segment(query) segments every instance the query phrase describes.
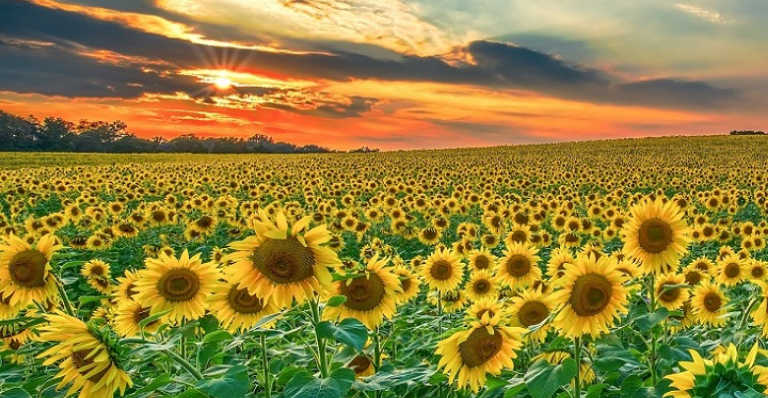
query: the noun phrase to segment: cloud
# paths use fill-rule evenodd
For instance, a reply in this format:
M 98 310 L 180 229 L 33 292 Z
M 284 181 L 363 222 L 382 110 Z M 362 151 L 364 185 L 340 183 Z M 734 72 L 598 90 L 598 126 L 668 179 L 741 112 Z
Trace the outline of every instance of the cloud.
M 698 7 L 686 4 L 681 4 L 679 3 L 674 5 L 674 7 L 687 13 L 695 16 L 712 23 L 721 25 L 726 24 L 733 21 L 726 20 L 720 13 L 713 11 L 708 10 Z

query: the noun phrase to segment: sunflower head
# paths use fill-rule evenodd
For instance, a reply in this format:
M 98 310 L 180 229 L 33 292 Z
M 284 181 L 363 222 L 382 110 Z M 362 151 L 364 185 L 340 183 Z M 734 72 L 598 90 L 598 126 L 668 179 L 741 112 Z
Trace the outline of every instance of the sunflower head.
M 666 202 L 657 199 L 635 205 L 631 210 L 632 218 L 623 226 L 622 237 L 625 243 L 624 250 L 628 256 L 641 260 L 646 273 L 651 272 L 661 273 L 669 271 L 671 266 L 675 264 L 687 251 L 689 228 L 684 218 L 684 212 L 671 201 Z
M 56 295 L 56 279 L 50 271 L 51 267 L 49 263 L 54 253 L 61 248 L 56 242 L 54 236 L 49 234 L 42 237 L 32 244 L 13 235 L 3 238 L 0 244 L 0 290 L 5 298 L 9 298 L 9 304 L 15 306 L 19 305 L 26 306 L 33 303 L 44 304 L 47 299 Z

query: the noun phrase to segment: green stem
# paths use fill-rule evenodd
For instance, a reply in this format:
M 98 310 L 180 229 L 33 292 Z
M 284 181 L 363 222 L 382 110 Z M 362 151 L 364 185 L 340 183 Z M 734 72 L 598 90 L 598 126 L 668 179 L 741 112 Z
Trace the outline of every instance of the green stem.
M 57 278 L 56 283 L 55 283 L 60 296 L 64 305 L 66 311 L 68 315 L 73 316 L 75 316 L 70 302 L 67 296 L 66 292 L 61 283 Z
M 266 398 L 271 398 L 272 394 L 271 387 L 271 379 L 270 366 L 268 358 L 267 346 L 266 335 L 261 333 L 260 338 L 260 342 L 262 353 L 262 360 L 264 383 Z
M 320 315 L 319 302 L 320 298 L 310 300 L 310 308 L 312 312 L 313 327 L 315 328 L 315 334 L 318 351 L 318 355 L 319 361 L 318 365 L 322 378 L 328 378 L 328 366 L 326 358 L 326 342 L 320 335 L 316 327 L 321 322 Z
M 438 336 L 441 336 L 443 332 L 443 315 L 442 296 L 442 292 L 438 289 L 438 299 L 437 297 L 438 306 L 437 310 L 438 314 Z M 444 398 L 443 384 L 441 382 L 438 386 L 438 392 L 439 398 Z
M 581 338 L 577 336 L 574 340 L 574 358 L 577 365 L 576 369 L 575 384 L 574 382 L 575 390 L 575 395 L 574 393 L 575 398 L 581 398 Z
M 656 333 L 655 332 L 656 328 L 655 326 L 649 331 L 650 337 L 650 347 L 651 351 L 648 358 L 649 364 L 649 370 L 651 374 L 651 380 L 652 386 L 655 386 L 657 381 L 656 373 L 657 345 Z M 650 311 L 651 314 L 655 313 L 656 307 L 655 274 L 651 272 L 649 280 Z
M 196 380 L 201 380 L 204 378 L 201 372 L 198 370 L 191 364 L 188 361 L 172 350 L 164 351 L 168 357 L 172 359 L 187 370 Z
M 382 352 L 381 345 L 380 341 L 379 328 L 376 328 L 373 333 L 374 347 L 374 367 L 377 372 L 381 366 L 381 360 Z

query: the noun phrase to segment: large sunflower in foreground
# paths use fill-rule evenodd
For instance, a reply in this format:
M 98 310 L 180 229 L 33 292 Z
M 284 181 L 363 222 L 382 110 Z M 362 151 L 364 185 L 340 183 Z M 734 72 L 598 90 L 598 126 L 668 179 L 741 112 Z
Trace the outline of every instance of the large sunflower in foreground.
M 726 312 L 724 308 L 728 301 L 719 286 L 710 282 L 705 280 L 693 290 L 691 301 L 692 310 L 694 315 L 699 322 L 713 326 L 722 326 L 726 321 L 724 316 Z
M 200 252 L 191 258 L 186 249 L 178 259 L 161 253 L 158 259 L 149 259 L 145 261 L 146 269 L 140 271 L 135 286 L 137 293 L 135 299 L 142 305 L 151 309 L 152 314 L 167 310 L 171 310 L 165 317 L 172 323 L 177 323 L 183 320 L 193 320 L 198 319 L 205 315 L 206 307 L 205 298 L 211 294 L 220 274 L 214 263 L 202 263 Z
M 431 289 L 436 289 L 444 292 L 454 290 L 461 284 L 464 273 L 464 267 L 459 254 L 450 249 L 437 249 L 424 261 L 419 270 L 419 274 Z
M 768 368 L 755 364 L 759 348 L 758 344 L 754 345 L 742 362 L 736 346 L 730 344 L 727 348 L 714 355 L 713 359 L 705 359 L 695 350 L 689 350 L 693 361 L 680 361 L 679 366 L 686 371 L 671 374 L 665 377 L 671 381 L 671 390 L 663 396 L 667 397 L 679 398 L 700 397 L 755 397 L 768 395 Z
M 689 228 L 684 218 L 684 213 L 671 200 L 665 203 L 658 199 L 654 201 L 646 201 L 632 207 L 631 211 L 632 217 L 623 226 L 622 236 L 624 243 L 624 251 L 629 256 L 641 260 L 646 273 L 654 272 L 659 273 L 668 272 L 670 267 L 678 262 L 687 252 L 687 246 L 690 241 L 688 236 Z
M 616 268 L 615 262 L 604 256 L 597 259 L 590 255 L 579 257 L 575 264 L 567 264 L 565 273 L 559 282 L 560 289 L 550 294 L 551 302 L 561 309 L 552 323 L 561 331 L 564 336 L 572 338 L 580 337 L 586 334 L 596 337 L 609 331 L 609 327 L 620 314 L 627 313 L 628 294 L 623 284 L 624 278 Z
M 498 325 L 502 314 L 496 314 L 493 318 L 485 314 L 480 321 L 473 321 L 469 330 L 459 331 L 437 344 L 436 354 L 441 356 L 438 367 L 443 369 L 449 376 L 449 384 L 456 380 L 459 388 L 470 387 L 475 393 L 485 384 L 487 373 L 499 375 L 503 369 L 513 369 L 514 365 L 513 361 L 517 356 L 516 351 L 522 347 L 522 334 L 526 330 L 519 328 Z
M 50 261 L 53 254 L 62 247 L 55 244 L 54 235 L 48 234 L 43 236 L 33 245 L 13 235 L 6 237 L 0 237 L 2 241 L 0 245 L 0 293 L 4 299 L 8 299 L 8 304 L 12 306 L 26 306 L 35 303 L 44 305 L 47 299 L 57 295 L 56 278 L 51 272 Z
M 328 269 L 337 267 L 340 263 L 337 254 L 329 248 L 320 245 L 330 240 L 331 236 L 324 224 L 305 232 L 311 220 L 310 216 L 301 219 L 289 227 L 285 214 L 278 212 L 274 224 L 270 221 L 266 212 L 262 211 L 258 219 L 252 221 L 256 235 L 229 245 L 235 252 L 226 257 L 233 262 L 228 271 L 235 280 L 239 281 L 239 288 L 245 288 L 252 294 L 267 300 L 271 300 L 280 307 L 287 307 L 295 300 L 300 303 L 332 287 L 332 276 Z
M 337 307 L 326 307 L 324 313 L 325 319 L 341 319 L 353 317 L 359 320 L 372 331 L 383 322 L 385 318 L 390 318 L 396 313 L 396 293 L 402 291 L 398 277 L 387 265 L 389 258 L 379 259 L 377 253 L 366 265 L 365 274 L 354 278 L 335 282 L 336 294 L 346 296 L 346 301 Z
M 542 272 L 537 263 L 541 258 L 537 255 L 539 249 L 526 243 L 512 243 L 504 252 L 504 257 L 499 260 L 496 265 L 496 271 L 497 277 L 501 283 L 514 289 L 521 289 L 531 285 L 536 281 L 541 279 Z
M 276 313 L 280 310 L 275 303 L 270 300 L 264 299 L 252 294 L 246 289 L 239 287 L 237 282 L 229 281 L 219 283 L 214 287 L 214 292 L 207 300 L 209 304 L 210 310 L 219 321 L 222 328 L 231 332 L 248 330 L 257 324 L 260 319 L 267 315 Z M 275 322 L 270 322 L 263 326 L 268 327 L 272 326 Z
M 101 337 L 79 319 L 59 312 L 45 315 L 50 324 L 41 328 L 39 340 L 58 343 L 42 353 L 37 357 L 48 357 L 42 364 L 46 366 L 59 362 L 60 372 L 54 377 L 62 379 L 56 389 L 60 389 L 71 382 L 73 384 L 66 395 L 69 396 L 80 390 L 79 398 L 111 398 L 118 389 L 123 396 L 126 388 L 133 383 L 128 375 L 119 365 L 117 359 L 113 357 L 112 350 L 103 342 Z

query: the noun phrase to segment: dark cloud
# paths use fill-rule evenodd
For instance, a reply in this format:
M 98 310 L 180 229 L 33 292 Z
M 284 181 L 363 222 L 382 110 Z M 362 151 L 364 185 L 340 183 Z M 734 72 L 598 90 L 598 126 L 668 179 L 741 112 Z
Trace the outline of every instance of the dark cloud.
M 679 108 L 707 108 L 730 103 L 738 98 L 735 90 L 718 88 L 704 82 L 686 81 L 669 78 L 638 82 L 625 82 L 599 71 L 572 64 L 548 54 L 512 44 L 488 41 L 473 41 L 464 49 L 473 57 L 474 64 L 450 64 L 438 57 L 398 56 L 385 52 L 377 53 L 368 46 L 367 55 L 353 52 L 356 47 L 351 46 L 349 51 L 334 50 L 332 54 L 295 54 L 205 46 L 140 31 L 114 23 L 97 20 L 84 15 L 37 6 L 23 1 L 0 0 L 0 36 L 28 40 L 55 42 L 58 50 L 38 49 L 43 55 L 8 50 L 8 46 L 0 46 L 0 89 L 22 92 L 56 92 L 68 96 L 110 94 L 103 88 L 109 86 L 113 96 L 130 97 L 139 92 L 156 92 L 193 91 L 193 82 L 176 77 L 147 76 L 141 71 L 106 65 L 72 55 L 78 48 L 105 49 L 121 54 L 161 60 L 180 68 L 215 68 L 233 64 L 243 72 L 270 70 L 298 78 L 335 80 L 364 79 L 419 81 L 485 86 L 494 89 L 524 89 L 557 97 L 585 101 Z M 327 115 L 347 114 L 356 115 L 365 111 L 366 101 L 353 99 L 351 109 L 340 113 L 331 108 L 320 113 Z M 146 0 L 134 5 L 140 9 L 153 6 Z M 124 88 L 129 81 L 136 81 L 144 87 Z M 56 62 L 60 56 L 64 65 Z

